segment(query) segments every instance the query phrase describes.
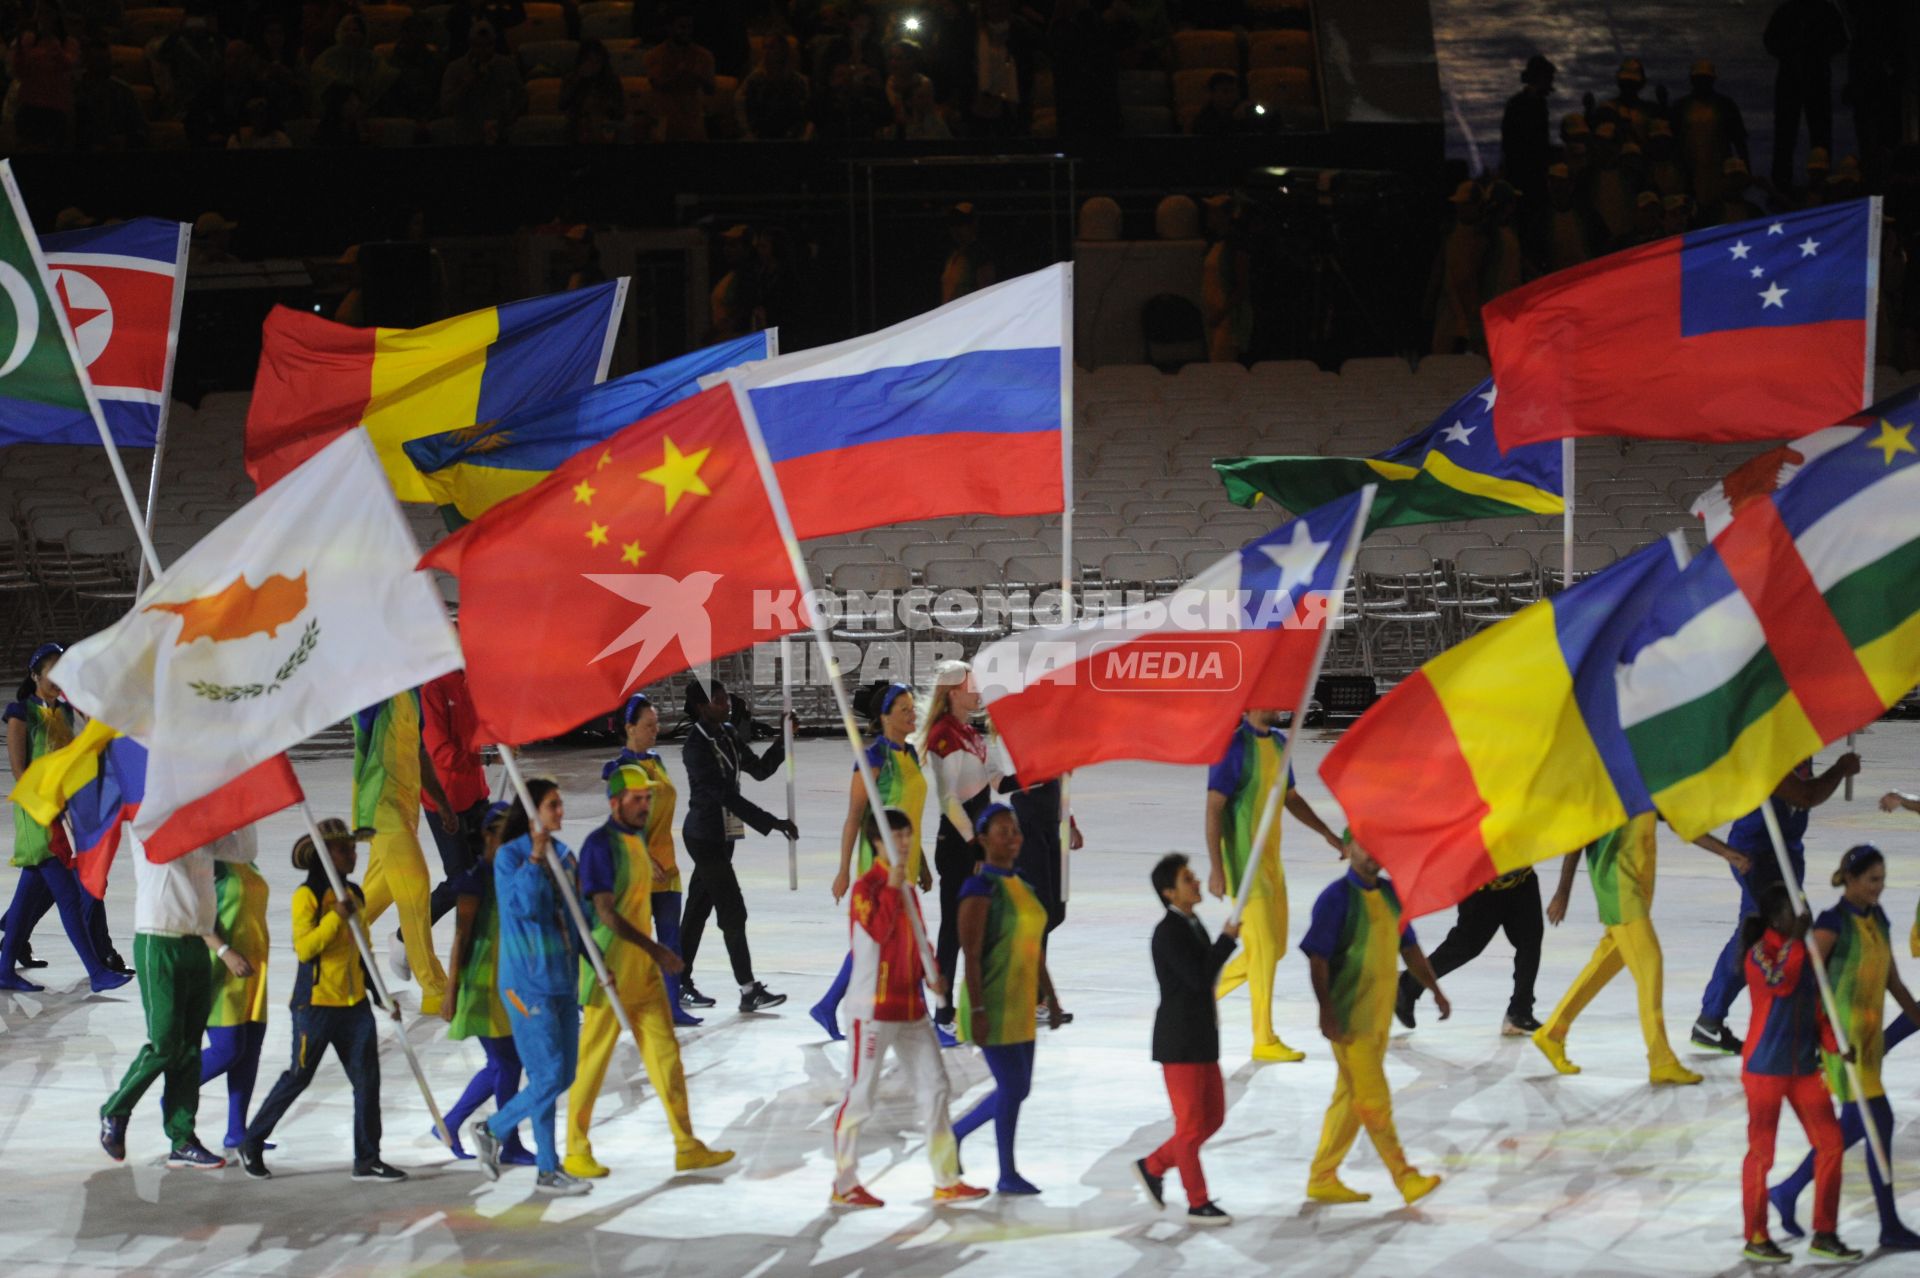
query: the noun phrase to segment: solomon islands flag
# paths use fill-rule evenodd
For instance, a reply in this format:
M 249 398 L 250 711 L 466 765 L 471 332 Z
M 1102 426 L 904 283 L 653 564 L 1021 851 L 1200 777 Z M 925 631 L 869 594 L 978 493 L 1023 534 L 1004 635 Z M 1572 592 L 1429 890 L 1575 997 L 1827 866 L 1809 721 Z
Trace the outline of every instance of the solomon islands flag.
M 1216 459 L 1213 464 L 1234 503 L 1253 507 L 1263 496 L 1290 512 L 1308 511 L 1372 483 L 1379 485 L 1367 530 L 1430 522 L 1561 512 L 1564 508 L 1561 448 L 1556 441 L 1502 450 L 1493 436 L 1492 415 L 1497 393 L 1490 378 L 1448 408 L 1430 426 L 1387 451 L 1368 458 L 1305 456 L 1256 456 Z

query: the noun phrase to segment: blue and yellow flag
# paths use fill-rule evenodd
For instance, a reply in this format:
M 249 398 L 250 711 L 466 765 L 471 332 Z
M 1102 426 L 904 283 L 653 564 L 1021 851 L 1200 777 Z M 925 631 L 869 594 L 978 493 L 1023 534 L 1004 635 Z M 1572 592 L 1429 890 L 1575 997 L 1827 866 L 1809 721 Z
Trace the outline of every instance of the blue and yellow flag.
M 458 527 L 510 497 L 531 488 L 573 454 L 698 391 L 698 378 L 768 357 L 768 333 L 758 332 L 696 351 L 617 380 L 519 410 L 492 421 L 407 441 L 403 447 L 451 527 Z
M 1249 507 L 1264 497 L 1293 512 L 1305 512 L 1374 483 L 1379 485 L 1367 528 L 1528 514 L 1556 514 L 1564 509 L 1560 441 L 1528 445 L 1502 451 L 1495 440 L 1491 416 L 1497 393 L 1490 379 L 1448 408 L 1429 427 L 1391 449 L 1374 457 L 1263 456 L 1219 459 L 1213 463 L 1234 502 Z

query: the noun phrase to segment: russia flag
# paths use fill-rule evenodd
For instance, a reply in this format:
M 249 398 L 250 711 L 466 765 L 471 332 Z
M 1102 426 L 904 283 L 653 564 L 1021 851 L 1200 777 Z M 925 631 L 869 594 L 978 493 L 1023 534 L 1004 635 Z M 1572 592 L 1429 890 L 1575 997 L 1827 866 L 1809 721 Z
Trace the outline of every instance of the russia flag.
M 701 379 L 703 387 L 730 380 L 747 392 L 799 538 L 821 537 L 899 522 L 962 514 L 1034 515 L 1061 512 L 1065 505 L 1063 442 L 1071 392 L 1071 265 L 1060 264 L 983 289 L 877 333 L 756 363 Z

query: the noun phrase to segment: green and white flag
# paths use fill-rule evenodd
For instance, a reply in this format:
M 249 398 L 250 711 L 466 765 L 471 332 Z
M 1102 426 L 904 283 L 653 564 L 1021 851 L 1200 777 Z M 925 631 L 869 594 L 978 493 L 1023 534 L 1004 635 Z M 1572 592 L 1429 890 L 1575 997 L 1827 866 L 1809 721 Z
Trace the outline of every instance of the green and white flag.
M 71 423 L 76 412 L 89 414 L 98 426 L 103 421 L 72 334 L 65 308 L 57 301 L 37 237 L 28 218 L 9 162 L 0 161 L 0 185 L 4 186 L 6 201 L 0 209 L 0 293 L 4 293 L 4 306 L 0 306 L 0 444 L 42 441 Z

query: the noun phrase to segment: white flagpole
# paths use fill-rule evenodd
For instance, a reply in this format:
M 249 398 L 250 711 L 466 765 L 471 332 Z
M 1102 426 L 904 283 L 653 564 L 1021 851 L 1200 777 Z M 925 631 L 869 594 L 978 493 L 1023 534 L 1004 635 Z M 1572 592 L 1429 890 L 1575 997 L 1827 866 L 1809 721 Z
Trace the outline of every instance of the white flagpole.
M 1278 818 L 1295 748 L 1304 726 L 1305 711 L 1317 682 L 1333 632 L 1343 613 L 1346 583 L 1366 527 L 1377 486 L 1369 483 L 1365 488 L 1334 578 L 1335 586 L 1329 601 L 1327 618 L 1318 637 L 1314 658 L 1294 710 L 1292 720 L 1280 756 L 1276 783 L 1268 792 L 1228 923 L 1235 923 L 1240 919 L 1250 898 L 1252 886 L 1257 876 L 1264 848 L 1274 823 Z
M 620 1025 L 637 1046 L 641 1045 L 641 1038 L 631 1021 L 582 909 L 571 878 L 561 869 L 558 855 L 547 857 L 547 863 L 568 913 L 581 939 L 583 953 L 593 969 L 597 983 L 605 995 Z M 498 742 L 497 746 L 514 793 L 528 817 L 530 833 L 538 829 L 538 814 L 521 772 L 514 747 Z
M 800 591 L 800 603 L 826 669 L 840 716 L 871 811 L 883 839 L 887 837 L 883 813 L 885 808 L 864 750 L 841 669 L 831 644 L 825 619 L 813 605 L 810 576 L 749 396 L 735 383 L 728 383 L 740 414 Z M 940 969 L 920 915 L 914 877 L 907 873 L 900 889 L 907 906 L 906 912 L 929 980 L 939 980 Z M 951 1006 L 952 991 L 945 991 L 941 1000 Z
M 1575 441 L 1571 436 L 1561 440 L 1561 455 L 1563 475 L 1563 556 L 1563 590 L 1571 587 L 1573 574 L 1575 527 L 1574 522 L 1575 504 Z
M 394 1023 L 395 1036 L 433 1119 L 435 1133 L 449 1149 L 453 1148 L 453 1139 L 432 1093 L 416 1054 L 406 1035 L 406 1029 L 400 1009 L 387 987 L 371 948 L 364 915 L 357 907 L 351 916 L 349 927 L 362 963 L 379 999 Z M 303 798 L 298 805 L 313 846 L 337 901 L 345 902 L 348 898 L 347 888 L 329 853 L 325 839 L 309 803 Z
M 177 241 L 173 292 L 154 450 L 152 458 L 144 522 L 150 538 L 153 531 L 158 490 L 160 483 L 170 415 L 171 393 L 175 368 L 185 287 L 185 263 L 189 253 L 192 229 L 190 224 L 180 223 L 177 227 Z M 148 577 L 147 566 L 143 558 L 137 575 L 135 597 L 143 593 Z
M 794 755 L 795 742 L 792 727 L 793 706 L 791 669 L 792 651 L 788 636 L 782 634 L 780 642 L 782 735 L 784 759 L 786 818 L 790 824 L 796 823 L 796 765 Z M 790 891 L 798 891 L 797 836 L 788 835 L 788 863 Z M 776 358 L 779 353 L 779 329 L 775 326 L 764 330 L 766 358 Z
M 605 382 L 610 366 L 610 362 L 619 334 L 620 323 L 630 286 L 630 277 L 622 276 L 615 280 L 615 289 L 611 304 L 610 316 L 603 340 L 603 346 L 594 381 L 596 385 Z
M 1071 624 L 1073 617 L 1073 445 L 1074 299 L 1073 266 L 1070 261 L 1062 275 L 1062 321 L 1060 381 L 1063 510 L 1061 530 L 1062 552 L 1062 624 Z M 1071 772 L 1060 777 L 1060 820 L 1059 835 L 1061 878 L 1060 891 L 1063 904 L 1070 898 L 1072 816 L 1071 811 Z
M 116 483 L 132 518 L 134 529 L 148 570 L 157 578 L 161 570 L 140 506 L 82 360 L 67 316 L 53 288 L 48 267 L 26 211 L 9 161 L 0 159 L 0 180 L 35 267 L 40 285 L 45 294 L 82 390 L 89 412 L 104 445 Z

